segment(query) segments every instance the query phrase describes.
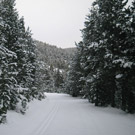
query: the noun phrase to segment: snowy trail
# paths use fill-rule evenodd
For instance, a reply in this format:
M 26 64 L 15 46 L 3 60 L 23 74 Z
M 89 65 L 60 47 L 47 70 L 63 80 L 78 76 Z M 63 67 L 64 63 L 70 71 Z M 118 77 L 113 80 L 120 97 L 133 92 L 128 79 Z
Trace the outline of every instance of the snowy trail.
M 57 112 L 58 108 L 57 104 L 56 106 L 55 104 L 48 114 L 47 117 L 45 117 L 41 123 L 40 122 L 39 126 L 34 130 L 35 131 L 30 134 L 32 135 L 36 134 L 34 135 L 40 135 L 44 134 L 46 130 L 50 124 L 53 120 L 53 119 L 55 116 Z
M 25 115 L 24 116 L 20 114 L 13 112 L 9 112 L 8 115 L 8 123 L 5 125 L 0 125 L 0 135 L 54 135 L 135 135 L 135 115 L 132 115 L 124 113 L 124 112 L 117 109 L 109 108 L 104 108 L 96 107 L 88 102 L 87 100 L 77 98 L 73 98 L 68 95 L 64 94 L 49 94 L 48 92 L 46 100 L 40 101 L 36 101 L 32 102 L 29 109 Z

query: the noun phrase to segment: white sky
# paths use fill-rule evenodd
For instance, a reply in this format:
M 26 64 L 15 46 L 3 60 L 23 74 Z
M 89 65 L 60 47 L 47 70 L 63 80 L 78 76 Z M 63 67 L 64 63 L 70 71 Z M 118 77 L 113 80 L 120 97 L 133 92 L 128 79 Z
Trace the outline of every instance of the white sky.
M 33 38 L 50 44 L 55 45 L 62 48 L 75 47 L 75 42 L 79 42 L 81 39 L 81 34 L 80 29 L 84 28 L 84 23 L 86 15 L 89 13 L 89 8 L 91 8 L 91 5 L 94 0 L 16 0 L 16 7 L 19 13 L 20 17 L 24 15 L 25 22 L 27 27 L 28 25 L 32 31 L 33 35 Z
M 93 0 L 16 0 L 16 7 L 19 13 L 20 17 L 24 15 L 25 22 L 27 27 L 28 25 L 32 31 L 33 35 L 33 38 L 50 44 L 53 45 L 64 48 L 71 47 L 75 47 L 75 42 L 79 42 L 81 39 L 81 34 L 80 29 L 82 29 L 84 25 L 85 17 L 88 13 L 91 6 L 91 4 Z

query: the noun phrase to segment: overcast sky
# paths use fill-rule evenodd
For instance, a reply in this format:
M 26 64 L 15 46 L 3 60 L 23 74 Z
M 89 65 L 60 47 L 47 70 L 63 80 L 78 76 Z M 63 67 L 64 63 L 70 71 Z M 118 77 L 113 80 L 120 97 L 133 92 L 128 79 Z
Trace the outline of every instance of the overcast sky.
M 75 42 L 79 42 L 81 39 L 81 34 L 80 29 L 82 29 L 83 28 L 86 14 L 88 14 L 90 6 L 91 7 L 92 0 L 16 0 L 16 7 L 18 11 L 20 16 L 24 16 L 26 26 L 29 26 L 31 28 L 33 35 L 34 38 L 41 41 L 48 43 L 52 45 L 56 45 L 59 47 L 65 48 L 69 47 L 73 47 L 75 46 Z
M 52 45 L 55 45 L 62 48 L 75 47 L 75 42 L 79 42 L 81 39 L 81 35 L 80 28 L 81 30 L 84 26 L 85 16 L 89 13 L 89 9 L 91 8 L 91 5 L 94 0 L 16 0 L 16 7 L 19 13 L 20 17 L 24 16 L 26 27 L 29 26 L 32 31 L 33 35 L 33 38 L 48 43 Z

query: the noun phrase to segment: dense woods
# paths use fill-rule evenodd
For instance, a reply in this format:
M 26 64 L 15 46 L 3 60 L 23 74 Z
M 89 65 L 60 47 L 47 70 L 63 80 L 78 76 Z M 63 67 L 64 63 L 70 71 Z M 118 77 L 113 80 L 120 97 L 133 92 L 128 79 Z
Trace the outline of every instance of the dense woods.
M 77 44 L 77 52 L 72 62 L 70 70 L 68 74 L 68 83 L 67 88 L 68 92 L 74 96 L 81 95 L 88 98 L 90 102 L 94 103 L 97 106 L 107 106 L 109 105 L 113 107 L 117 107 L 127 112 L 134 113 L 135 111 L 135 0 L 130 7 L 126 5 L 128 1 L 120 0 L 95 0 L 89 13 L 86 18 L 85 27 L 82 31 L 82 41 Z
M 36 75 L 38 71 L 37 64 L 38 63 L 36 57 L 36 46 L 31 36 L 31 32 L 30 30 L 25 28 L 24 24 L 24 20 L 23 18 L 19 18 L 18 14 L 15 8 L 14 9 L 15 4 L 15 0 L 1 0 L 0 3 L 0 123 L 6 121 L 6 114 L 8 110 L 15 110 L 24 114 L 27 107 L 27 103 L 31 101 L 34 98 L 40 99 L 44 98 L 44 95 L 42 89 L 38 89 L 37 86 L 39 82 L 35 80 L 37 79 Z
M 66 92 L 65 89 L 65 84 L 67 77 L 67 72 L 69 68 L 70 62 L 73 56 L 76 51 L 76 48 L 66 48 L 68 49 L 57 48 L 56 46 L 50 45 L 46 43 L 41 42 L 36 40 L 35 42 L 37 50 L 36 49 L 37 54 L 37 58 L 41 65 L 45 65 L 43 66 L 40 66 L 40 68 L 42 67 L 42 72 L 39 76 L 39 72 L 38 74 L 40 79 L 42 75 L 43 76 L 44 76 L 42 80 L 43 80 L 40 84 L 43 86 L 45 91 L 48 92 Z

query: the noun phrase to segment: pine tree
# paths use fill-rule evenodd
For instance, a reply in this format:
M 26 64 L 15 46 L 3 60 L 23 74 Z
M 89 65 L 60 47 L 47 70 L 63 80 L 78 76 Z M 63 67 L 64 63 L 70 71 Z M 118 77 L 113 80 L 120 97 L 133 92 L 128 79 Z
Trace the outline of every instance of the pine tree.
M 24 114 L 26 110 L 27 106 L 27 102 L 33 99 L 33 98 L 37 98 L 38 95 L 43 94 L 43 91 L 39 91 L 36 86 L 35 80 L 36 66 L 36 55 L 35 51 L 36 47 L 34 42 L 32 38 L 32 35 L 29 29 L 25 30 L 24 22 L 23 18 L 19 19 L 18 14 L 15 8 L 14 9 L 15 4 L 15 0 L 3 0 L 1 1 L 0 2 L 0 123 L 4 121 L 5 121 L 7 110 L 11 109 L 14 110 L 18 111 Z M 19 109 L 18 106 L 21 102 L 22 108 Z
M 0 93 L 1 91 L 0 98 L 1 102 L 0 100 L 1 107 L 0 109 L 1 115 L 6 113 L 9 108 L 14 108 L 16 103 L 17 103 L 18 97 L 18 92 L 16 89 L 17 82 L 15 77 L 17 73 L 16 70 L 16 62 L 14 61 L 17 57 L 15 52 L 11 49 L 11 47 L 16 39 L 16 32 L 11 28 L 15 27 L 15 24 L 17 24 L 17 15 L 13 7 L 14 5 L 14 1 L 8 1 L 4 0 L 6 1 L 1 1 L 0 7 L 0 11 L 1 25 L 2 23 L 0 30 L 1 35 L 0 38 L 1 57 L 1 73 L 0 80 L 1 78 L 0 89 Z M 12 36 L 13 34 L 13 38 Z M 2 123 L 2 120 L 1 121 Z
M 79 43 L 75 45 L 77 45 L 77 50 L 78 50 L 73 59 L 71 62 L 69 70 L 67 77 L 67 82 L 66 86 L 67 92 L 73 96 L 74 97 L 76 97 L 80 95 L 86 95 L 86 94 L 83 90 L 83 86 L 84 82 L 83 77 L 82 73 L 83 75 L 83 70 L 81 68 L 81 63 L 80 59 L 81 53 L 82 50 L 80 49 L 81 47 L 82 42 Z
M 121 43 L 123 43 L 121 46 L 121 54 L 119 63 L 120 71 L 118 72 L 120 76 L 121 77 L 117 76 L 117 81 L 119 88 L 121 91 L 119 93 L 121 92 L 121 108 L 125 111 L 129 111 L 127 112 L 133 113 L 135 110 L 135 105 L 134 107 L 135 99 L 134 90 L 135 86 L 134 77 L 135 66 L 134 65 L 135 61 L 134 56 L 135 51 L 134 42 L 134 35 L 135 31 L 134 26 L 134 1 L 132 4 L 132 7 L 128 7 L 124 12 L 123 14 L 125 15 L 123 22 L 120 27 L 124 32 L 123 32 L 125 35 L 124 39 L 121 38 L 121 40 L 125 40 Z
M 57 88 L 62 88 L 63 81 L 63 77 L 60 71 L 60 69 L 56 69 L 55 73 L 54 74 L 54 86 Z
M 134 112 L 134 104 L 135 100 L 134 95 L 134 54 L 134 13 L 134 1 L 132 7 L 125 7 L 128 1 L 120 0 L 96 0 L 93 4 L 93 6 L 85 22 L 85 27 L 82 31 L 83 42 L 80 46 L 82 52 L 80 58 L 80 65 L 83 70 L 82 74 L 84 82 L 85 82 L 82 88 L 88 95 L 88 99 L 96 105 L 106 106 L 107 105 L 111 105 L 112 107 L 116 106 L 121 108 L 125 111 Z M 73 71 L 76 72 L 77 70 Z
M 44 98 L 44 92 L 48 92 L 51 86 L 50 85 L 50 79 L 49 70 L 48 70 L 46 65 L 43 61 L 39 61 L 38 59 L 36 66 L 35 81 L 35 87 L 36 85 L 38 92 L 37 90 L 36 98 L 40 100 Z
M 84 68 L 85 84 L 85 88 L 88 94 L 89 99 L 91 102 L 95 102 L 96 105 L 103 104 L 104 100 L 102 99 L 101 95 L 104 96 L 103 94 L 104 94 L 103 90 L 102 81 L 101 77 L 103 76 L 104 65 L 105 63 L 104 58 L 106 47 L 106 46 L 104 43 L 104 35 L 101 31 L 100 26 L 101 26 L 101 22 L 100 20 L 102 19 L 99 13 L 99 9 L 93 4 L 93 7 L 89 14 L 85 23 L 85 27 L 82 31 L 83 37 L 83 51 L 81 60 L 82 64 L 82 68 Z

